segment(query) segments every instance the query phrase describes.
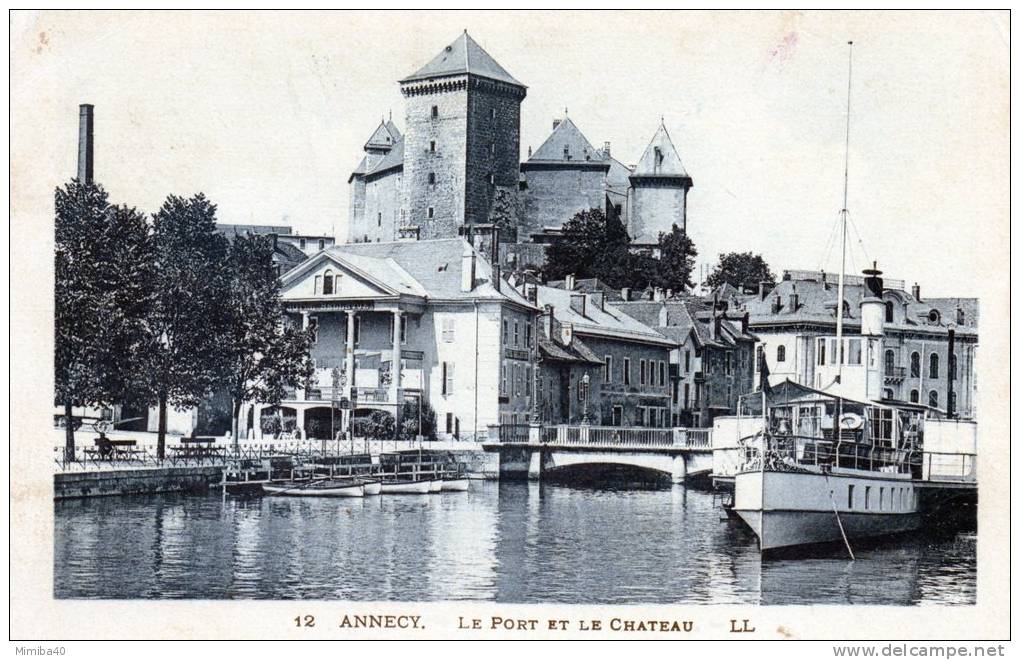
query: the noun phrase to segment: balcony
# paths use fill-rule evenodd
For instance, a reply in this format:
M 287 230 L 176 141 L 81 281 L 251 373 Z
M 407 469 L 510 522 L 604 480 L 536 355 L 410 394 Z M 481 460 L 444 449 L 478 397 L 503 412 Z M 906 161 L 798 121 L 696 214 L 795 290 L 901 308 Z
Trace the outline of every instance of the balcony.
M 884 370 L 884 382 L 888 385 L 902 383 L 906 376 L 906 368 L 899 366 L 886 366 Z

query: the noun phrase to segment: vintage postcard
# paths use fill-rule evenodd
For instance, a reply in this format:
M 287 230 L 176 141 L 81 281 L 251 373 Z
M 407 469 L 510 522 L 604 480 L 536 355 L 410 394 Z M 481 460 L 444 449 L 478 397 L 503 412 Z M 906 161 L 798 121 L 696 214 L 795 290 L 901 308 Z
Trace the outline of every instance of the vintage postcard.
M 882 655 L 940 655 L 915 640 L 960 640 L 952 655 L 1001 655 L 1009 633 L 1009 290 L 1010 16 L 1008 11 L 516 12 L 24 11 L 10 14 L 11 412 L 11 636 L 27 654 L 49 654 L 74 639 L 350 639 L 903 640 L 904 645 L 832 647 Z

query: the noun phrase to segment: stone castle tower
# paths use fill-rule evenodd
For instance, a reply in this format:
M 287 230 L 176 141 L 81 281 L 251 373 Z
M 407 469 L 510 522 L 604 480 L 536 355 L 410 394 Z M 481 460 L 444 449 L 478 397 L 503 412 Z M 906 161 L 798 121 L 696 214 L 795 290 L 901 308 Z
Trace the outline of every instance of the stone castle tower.
M 686 227 L 687 192 L 693 185 L 692 179 L 686 171 L 664 125 L 660 125 L 629 178 L 631 187 L 629 217 L 630 231 L 633 243 L 641 245 L 651 245 L 656 243 L 660 232 L 669 232 L 674 223 L 684 231 Z
M 406 99 L 406 117 L 404 145 L 404 176 L 407 199 L 407 224 L 415 226 L 420 239 L 448 237 L 471 231 L 472 225 L 487 224 L 493 199 L 497 188 L 517 189 L 519 173 L 520 105 L 526 94 L 526 88 L 511 76 L 465 32 L 429 63 L 400 82 L 402 93 Z

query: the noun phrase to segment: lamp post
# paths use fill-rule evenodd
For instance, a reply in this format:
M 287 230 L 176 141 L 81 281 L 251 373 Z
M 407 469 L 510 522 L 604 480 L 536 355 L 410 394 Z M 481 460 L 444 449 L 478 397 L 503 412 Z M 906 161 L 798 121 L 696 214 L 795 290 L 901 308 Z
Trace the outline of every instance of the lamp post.
M 590 424 L 588 413 L 588 404 L 590 380 L 590 373 L 585 373 L 582 378 L 582 390 L 583 412 L 583 418 L 582 423 L 586 425 Z

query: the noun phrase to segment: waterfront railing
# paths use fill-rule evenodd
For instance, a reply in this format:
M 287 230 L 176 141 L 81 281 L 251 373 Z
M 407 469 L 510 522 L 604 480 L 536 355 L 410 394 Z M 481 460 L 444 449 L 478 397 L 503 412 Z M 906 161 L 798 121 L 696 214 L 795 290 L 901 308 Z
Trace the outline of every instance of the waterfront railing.
M 533 442 L 533 438 L 542 444 L 550 445 L 599 447 L 707 450 L 711 450 L 711 429 L 675 427 L 663 428 L 600 426 L 586 425 L 541 425 L 533 428 L 536 435 L 532 436 L 532 426 L 525 424 L 497 426 L 493 435 L 501 444 L 523 444 Z

